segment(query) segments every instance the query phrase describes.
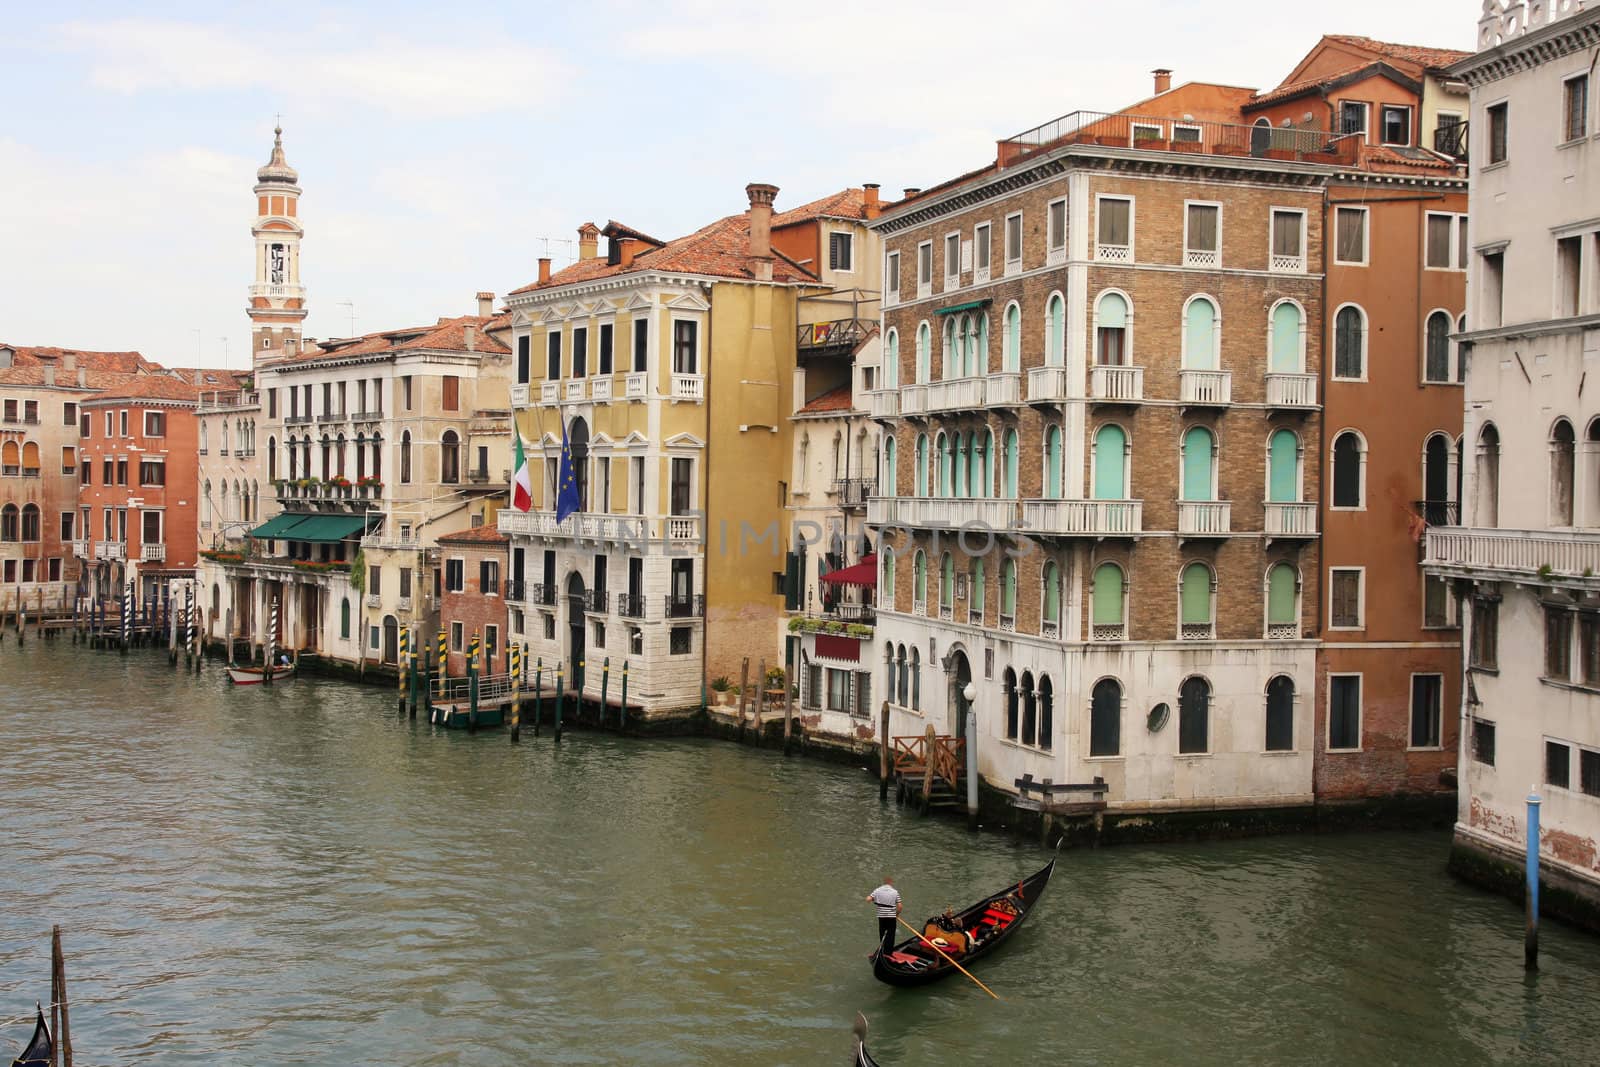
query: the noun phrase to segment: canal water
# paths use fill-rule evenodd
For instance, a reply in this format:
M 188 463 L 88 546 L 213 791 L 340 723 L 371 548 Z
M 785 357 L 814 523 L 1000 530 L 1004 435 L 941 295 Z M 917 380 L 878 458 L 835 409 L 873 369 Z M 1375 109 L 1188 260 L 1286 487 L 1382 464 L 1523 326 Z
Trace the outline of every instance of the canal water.
M 49 994 L 48 927 L 63 926 L 78 1064 L 844 1064 L 855 1011 L 872 1020 L 872 1049 L 884 1064 L 1472 1064 L 1597 1063 L 1600 942 L 1547 923 L 1538 977 L 1521 970 L 1521 912 L 1506 902 L 1457 885 L 1444 872 L 1445 834 L 1332 836 L 1067 852 L 1037 916 L 981 971 L 999 1003 L 958 977 L 926 990 L 894 990 L 873 980 L 866 958 L 876 927 L 864 897 L 885 871 L 894 874 L 913 920 L 994 890 L 1045 862 L 1042 850 L 881 805 L 868 773 L 703 741 L 643 741 L 571 732 L 558 750 L 545 738 L 447 733 L 393 715 L 393 692 L 305 679 L 270 689 L 230 689 L 220 671 L 174 673 L 160 653 L 108 654 L 8 637 L 0 649 L 0 1018 L 0 1060 L 20 1049 L 29 1028 L 16 1020 Z

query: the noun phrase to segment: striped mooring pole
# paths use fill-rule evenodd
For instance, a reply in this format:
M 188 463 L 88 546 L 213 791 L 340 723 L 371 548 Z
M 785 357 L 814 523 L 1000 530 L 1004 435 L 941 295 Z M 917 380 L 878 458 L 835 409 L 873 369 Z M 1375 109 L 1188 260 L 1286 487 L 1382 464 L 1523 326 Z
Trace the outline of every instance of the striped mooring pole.
M 397 667 L 398 709 L 400 714 L 405 714 L 407 705 L 406 692 L 407 669 L 411 659 L 410 646 L 410 627 L 400 629 L 399 636 L 399 660 Z
M 477 719 L 479 695 L 479 659 L 481 647 L 481 638 L 475 630 L 468 647 L 467 669 L 468 679 L 468 720 L 469 730 L 476 731 Z
M 121 652 L 125 655 L 128 650 L 130 638 L 130 630 L 134 600 L 134 583 L 130 579 L 124 590 L 121 618 Z
M 263 680 L 264 684 L 271 684 L 275 665 L 276 653 L 276 640 L 279 622 L 279 602 L 275 596 L 270 603 L 269 619 Z
M 191 583 L 186 589 L 184 612 L 185 630 L 185 664 L 186 668 L 193 664 L 195 641 L 195 633 L 193 613 L 194 587 Z
M 515 744 L 520 742 L 520 692 L 522 653 L 520 645 L 513 643 L 509 649 L 509 668 L 512 699 L 511 708 L 511 742 Z

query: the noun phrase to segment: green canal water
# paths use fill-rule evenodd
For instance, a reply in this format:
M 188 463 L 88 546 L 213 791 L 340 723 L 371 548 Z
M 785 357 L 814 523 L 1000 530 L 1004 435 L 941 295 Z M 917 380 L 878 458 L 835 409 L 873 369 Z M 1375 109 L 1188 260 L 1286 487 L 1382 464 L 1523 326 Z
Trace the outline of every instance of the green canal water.
M 894 990 L 873 980 L 866 958 L 876 927 L 864 897 L 885 869 L 894 873 L 914 917 L 970 900 L 1041 865 L 1041 850 L 882 805 L 864 772 L 703 741 L 644 741 L 570 732 L 559 750 L 546 738 L 448 733 L 394 716 L 392 692 L 307 679 L 265 690 L 230 690 L 219 669 L 184 676 L 156 652 L 120 656 L 8 637 L 0 649 L 0 1017 L 11 1020 L 48 995 L 48 927 L 65 930 L 77 1064 L 844 1064 L 854 1012 L 872 1020 L 872 1048 L 884 1064 L 1571 1064 L 1600 1062 L 1600 942 L 1547 923 L 1541 973 L 1523 974 L 1519 910 L 1455 883 L 1442 871 L 1449 840 L 1442 834 L 1305 837 L 1068 852 L 1036 919 L 981 970 L 999 1004 L 959 978 L 925 990 Z M 0 1032 L 0 1061 L 20 1050 L 28 1027 L 11 1021 Z

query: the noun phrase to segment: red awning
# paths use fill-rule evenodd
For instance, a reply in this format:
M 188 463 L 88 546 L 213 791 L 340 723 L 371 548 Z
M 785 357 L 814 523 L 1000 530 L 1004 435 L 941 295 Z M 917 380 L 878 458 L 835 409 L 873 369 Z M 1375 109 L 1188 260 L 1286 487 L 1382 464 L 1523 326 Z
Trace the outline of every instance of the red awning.
M 820 580 L 826 583 L 870 587 L 877 586 L 877 556 L 873 554 L 865 557 L 856 564 L 822 575 Z

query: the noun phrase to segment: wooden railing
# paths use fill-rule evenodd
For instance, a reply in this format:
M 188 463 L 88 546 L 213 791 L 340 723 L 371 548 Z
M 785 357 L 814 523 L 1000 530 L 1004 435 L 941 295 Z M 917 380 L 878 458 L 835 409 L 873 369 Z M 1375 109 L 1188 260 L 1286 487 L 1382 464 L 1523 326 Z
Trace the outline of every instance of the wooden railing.
M 892 737 L 892 757 L 894 773 L 925 777 L 931 766 L 932 777 L 944 783 L 952 790 L 956 790 L 959 786 L 965 762 L 965 740 L 949 735 L 913 735 Z

